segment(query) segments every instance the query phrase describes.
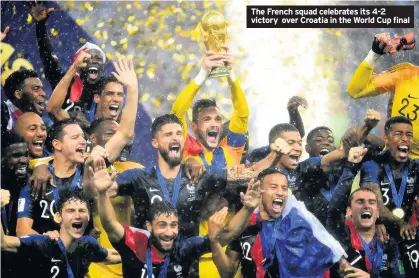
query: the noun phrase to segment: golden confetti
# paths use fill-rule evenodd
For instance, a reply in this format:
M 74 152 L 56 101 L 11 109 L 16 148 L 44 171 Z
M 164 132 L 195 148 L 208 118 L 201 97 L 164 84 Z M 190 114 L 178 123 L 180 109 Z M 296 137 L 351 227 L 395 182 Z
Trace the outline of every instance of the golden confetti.
M 154 101 L 152 101 L 155 106 L 159 107 L 161 105 L 162 101 L 159 97 L 157 97 L 152 100 Z
M 81 44 L 84 44 L 88 41 L 84 38 L 80 38 L 79 41 Z
M 58 36 L 58 32 L 55 28 L 51 28 L 50 31 L 50 32 L 53 37 L 57 37 Z
M 340 31 L 336 31 L 335 33 L 335 37 L 336 36 L 338 37 L 342 35 L 342 32 Z
M 31 24 L 33 20 L 33 18 L 30 13 L 28 13 L 27 22 L 29 24 Z
M 121 39 L 119 43 L 122 44 L 124 44 L 128 42 L 128 39 L 126 38 L 122 38 L 124 39 Z
M 103 22 L 101 22 L 97 24 L 97 28 L 101 28 L 106 24 Z
M 76 23 L 79 25 L 82 25 L 86 22 L 82 19 L 76 19 Z
M 141 102 L 145 102 L 150 98 L 150 94 L 148 93 L 144 93 L 144 94 L 141 98 Z

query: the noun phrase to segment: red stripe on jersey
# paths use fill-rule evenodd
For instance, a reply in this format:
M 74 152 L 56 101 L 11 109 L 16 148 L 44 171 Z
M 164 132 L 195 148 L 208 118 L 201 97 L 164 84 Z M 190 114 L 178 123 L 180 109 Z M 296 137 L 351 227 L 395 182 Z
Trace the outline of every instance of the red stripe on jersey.
M 149 232 L 145 230 L 134 228 L 124 225 L 123 225 L 125 232 L 125 245 L 129 247 L 135 254 L 136 256 L 141 262 L 146 263 L 146 255 L 147 245 L 149 237 Z M 164 258 L 159 257 L 157 253 L 156 248 L 152 244 L 152 263 L 160 263 L 164 261 Z
M 251 256 L 256 266 L 256 276 L 254 277 L 265 277 L 265 271 L 263 265 L 262 267 L 262 263 L 264 259 L 262 250 L 262 246 L 260 237 L 260 233 L 258 233 L 252 247 L 251 252 Z
M 248 224 L 251 225 L 256 225 L 257 219 L 257 213 L 254 212 L 251 217 Z
M 349 228 L 350 232 L 351 244 L 354 249 L 359 250 L 364 250 L 363 246 L 360 239 L 358 231 L 357 231 L 355 226 L 353 220 L 348 220 L 350 221 L 346 221 L 346 226 Z M 368 273 L 372 273 L 372 265 L 367 255 L 365 257 L 366 266 Z

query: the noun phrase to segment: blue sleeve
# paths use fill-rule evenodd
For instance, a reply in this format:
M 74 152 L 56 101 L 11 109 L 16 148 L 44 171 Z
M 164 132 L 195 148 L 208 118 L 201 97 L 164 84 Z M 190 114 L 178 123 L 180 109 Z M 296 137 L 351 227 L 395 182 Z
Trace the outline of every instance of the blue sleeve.
M 254 150 L 248 154 L 247 159 L 248 162 L 250 163 L 254 163 L 259 161 L 266 157 L 270 152 L 270 148 L 269 146 L 265 146 Z
M 360 183 L 361 185 L 367 183 L 374 183 L 378 184 L 379 182 L 379 177 L 378 179 L 379 171 L 380 170 L 378 164 L 373 161 L 367 161 L 362 164 L 361 171 L 361 178 Z
M 183 240 L 180 242 L 179 249 L 180 258 L 184 259 L 197 258 L 206 253 L 207 253 L 211 252 L 210 241 L 208 236 L 195 236 Z
M 396 241 L 394 238 L 391 238 L 389 242 L 389 247 L 391 250 L 392 255 L 391 257 L 391 261 L 389 261 L 389 266 L 391 274 L 391 277 L 398 278 L 404 278 L 405 276 L 404 274 L 400 273 L 400 268 L 399 264 L 402 263 L 400 259 L 400 253 L 397 242 Z
M 31 189 L 29 185 L 26 185 L 21 189 L 18 202 L 18 213 L 17 217 L 19 218 L 23 218 L 23 217 L 32 219 L 33 201 L 31 194 Z
M 24 256 L 33 256 L 37 254 L 32 251 L 36 250 L 42 253 L 43 253 L 47 250 L 48 244 L 51 241 L 49 237 L 44 235 L 32 234 L 34 235 L 24 236 L 19 238 L 21 246 L 20 246 L 18 250 L 19 254 L 23 255 Z
M 233 147 L 241 147 L 245 145 L 246 143 L 246 135 L 244 134 L 235 133 L 230 130 L 229 129 L 227 136 L 227 145 Z
M 136 187 L 140 186 L 141 188 L 144 183 L 144 175 L 145 173 L 143 169 L 131 169 L 126 171 L 125 171 L 117 177 L 116 182 L 118 185 L 118 195 L 123 196 L 129 196 L 134 194 L 136 190 Z
M 299 163 L 298 168 L 300 175 L 308 175 L 316 171 L 320 171 L 321 169 L 321 157 L 311 157 Z
M 105 260 L 107 258 L 108 254 L 108 250 L 102 247 L 96 239 L 91 236 L 84 236 L 83 239 L 83 243 L 81 244 L 86 244 L 87 246 L 85 247 L 88 247 L 83 249 L 86 250 L 87 254 L 86 254 L 89 259 L 90 262 L 101 262 Z

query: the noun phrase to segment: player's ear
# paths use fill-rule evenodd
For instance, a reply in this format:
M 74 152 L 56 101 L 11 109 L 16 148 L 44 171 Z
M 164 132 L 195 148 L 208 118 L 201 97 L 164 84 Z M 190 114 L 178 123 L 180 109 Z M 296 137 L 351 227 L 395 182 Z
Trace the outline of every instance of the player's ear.
M 146 221 L 146 227 L 149 232 L 153 231 L 152 230 L 152 226 L 150 222 L 148 221 Z
M 63 150 L 62 149 L 61 143 L 58 139 L 54 139 L 52 142 L 52 144 L 53 148 L 59 151 Z
M 305 146 L 305 150 L 308 154 L 309 153 L 311 152 L 311 148 L 307 143 Z
M 352 217 L 352 210 L 348 205 L 346 212 L 346 217 Z
M 388 142 L 388 137 L 386 134 L 384 137 L 385 146 L 387 146 Z
M 93 134 L 89 136 L 89 138 L 92 144 L 96 145 L 97 144 L 96 140 L 96 136 Z
M 61 214 L 58 212 L 57 211 L 54 215 L 53 219 L 55 223 L 60 224 L 61 224 L 62 220 Z
M 151 140 L 152 146 L 153 148 L 158 149 L 158 145 L 159 145 L 156 138 L 152 138 L 152 142 Z
M 191 123 L 191 128 L 194 133 L 197 134 L 197 124 L 194 122 Z
M 16 90 L 14 93 L 15 97 L 20 100 L 22 97 L 23 91 L 19 90 Z
M 97 105 L 98 103 L 99 105 L 101 98 L 99 94 L 95 94 L 94 97 L 94 101 Z

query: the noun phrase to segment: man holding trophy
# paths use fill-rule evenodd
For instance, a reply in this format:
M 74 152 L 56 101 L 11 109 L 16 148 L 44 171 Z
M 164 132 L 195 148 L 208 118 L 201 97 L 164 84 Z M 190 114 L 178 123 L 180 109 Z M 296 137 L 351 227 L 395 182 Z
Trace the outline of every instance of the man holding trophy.
M 224 168 L 228 165 L 240 164 L 241 157 L 244 149 L 248 127 L 249 109 L 245 95 L 232 71 L 232 65 L 233 57 L 226 46 L 227 32 L 227 24 L 222 14 L 215 11 L 210 11 L 202 17 L 199 26 L 207 51 L 202 60 L 201 70 L 198 74 L 179 95 L 173 105 L 171 113 L 176 115 L 182 122 L 184 135 L 186 139 L 184 160 L 191 156 L 202 162 L 204 166 L 213 166 Z M 210 99 L 200 99 L 193 105 L 191 128 L 195 136 L 188 135 L 186 113 L 192 106 L 193 101 L 201 86 L 207 78 L 219 78 L 227 76 L 231 91 L 231 96 L 234 109 L 229 124 L 227 136 L 221 140 L 222 129 L 223 125 L 221 113 L 215 101 Z M 201 213 L 201 222 L 196 232 L 200 235 L 208 234 L 207 216 L 212 215 L 222 201 L 222 192 L 215 192 L 206 198 L 212 202 L 205 202 L 203 208 L 206 213 Z M 218 271 L 212 261 L 211 252 L 201 257 L 199 277 L 219 277 Z M 231 215 L 235 212 L 231 210 Z

